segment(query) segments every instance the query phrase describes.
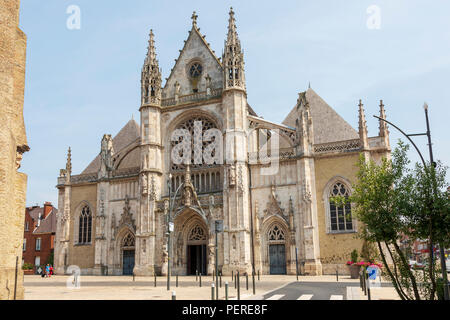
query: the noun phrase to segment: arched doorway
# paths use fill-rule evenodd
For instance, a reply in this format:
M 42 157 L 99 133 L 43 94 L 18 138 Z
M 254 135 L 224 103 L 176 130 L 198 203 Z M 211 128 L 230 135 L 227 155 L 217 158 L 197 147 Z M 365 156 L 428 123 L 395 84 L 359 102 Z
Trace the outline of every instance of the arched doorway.
M 268 234 L 269 263 L 270 269 L 270 274 L 286 274 L 286 239 L 284 230 L 277 224 L 275 224 L 269 229 Z
M 207 260 L 208 262 L 207 245 L 208 239 L 206 229 L 199 223 L 195 223 L 189 231 L 187 241 L 187 275 L 194 275 L 197 271 L 199 274 L 206 275 L 207 273 Z
M 122 261 L 122 274 L 125 275 L 132 275 L 135 263 L 135 239 L 134 235 L 130 232 L 127 232 L 125 236 L 123 238 L 121 243 Z

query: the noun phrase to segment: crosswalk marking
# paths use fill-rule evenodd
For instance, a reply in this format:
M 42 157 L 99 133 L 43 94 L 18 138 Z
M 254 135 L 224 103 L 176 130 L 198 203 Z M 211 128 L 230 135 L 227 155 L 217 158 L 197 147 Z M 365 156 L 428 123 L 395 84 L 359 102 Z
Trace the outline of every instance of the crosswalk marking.
M 331 295 L 330 298 L 330 300 L 343 300 L 343 295 Z
M 300 296 L 297 300 L 309 300 L 314 296 L 311 294 L 304 294 Z
M 279 300 L 286 295 L 277 294 L 279 295 L 274 295 L 266 299 L 267 300 Z

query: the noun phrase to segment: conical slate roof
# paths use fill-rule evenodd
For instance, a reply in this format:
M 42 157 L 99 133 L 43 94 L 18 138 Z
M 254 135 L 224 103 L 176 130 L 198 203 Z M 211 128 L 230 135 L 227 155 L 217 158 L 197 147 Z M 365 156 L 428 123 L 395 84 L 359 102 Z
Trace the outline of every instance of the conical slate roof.
M 123 149 L 135 141 L 140 137 L 140 127 L 138 123 L 133 119 L 125 125 L 113 139 L 113 146 L 115 154 L 119 153 Z M 82 174 L 92 173 L 96 173 L 100 168 L 100 153 L 85 169 Z M 134 166 L 139 166 L 139 161 L 135 164 L 130 164 L 131 166 L 136 165 Z
M 313 122 L 314 143 L 318 144 L 355 139 L 359 138 L 358 132 L 347 122 L 331 107 L 312 89 L 310 87 L 306 92 L 306 99 L 309 104 Z M 282 123 L 291 127 L 295 127 L 295 122 L 297 115 L 296 105 Z

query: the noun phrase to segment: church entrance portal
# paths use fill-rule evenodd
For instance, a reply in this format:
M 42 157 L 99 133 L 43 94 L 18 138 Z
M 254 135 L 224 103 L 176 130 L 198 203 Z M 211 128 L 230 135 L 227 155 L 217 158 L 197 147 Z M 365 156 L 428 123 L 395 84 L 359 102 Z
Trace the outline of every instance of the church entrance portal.
M 269 246 L 269 252 L 270 270 L 270 274 L 286 274 L 286 266 L 285 245 L 283 244 L 272 244 L 270 245 Z
M 188 275 L 195 275 L 197 271 L 203 275 L 206 275 L 207 269 L 207 264 L 206 243 L 201 245 L 187 245 L 187 252 L 188 256 L 187 259 L 188 263 L 187 265 L 188 269 L 187 271 Z
M 123 253 L 123 275 L 131 275 L 133 274 L 133 270 L 135 263 L 135 250 L 124 250 Z

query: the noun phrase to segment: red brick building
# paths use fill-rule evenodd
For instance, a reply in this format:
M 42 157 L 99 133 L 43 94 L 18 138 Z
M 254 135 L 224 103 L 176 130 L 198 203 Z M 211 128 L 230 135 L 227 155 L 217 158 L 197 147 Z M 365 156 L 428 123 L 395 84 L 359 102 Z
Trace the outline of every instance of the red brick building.
M 48 263 L 52 263 L 52 256 L 54 249 L 54 242 L 56 230 L 56 219 L 57 209 L 52 206 L 51 202 L 45 202 L 43 207 L 38 206 L 28 207 L 26 209 L 25 217 L 23 249 L 23 259 L 22 263 L 32 264 L 35 266 L 44 266 Z

